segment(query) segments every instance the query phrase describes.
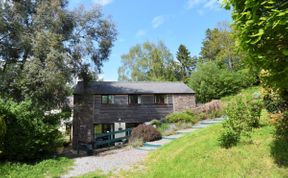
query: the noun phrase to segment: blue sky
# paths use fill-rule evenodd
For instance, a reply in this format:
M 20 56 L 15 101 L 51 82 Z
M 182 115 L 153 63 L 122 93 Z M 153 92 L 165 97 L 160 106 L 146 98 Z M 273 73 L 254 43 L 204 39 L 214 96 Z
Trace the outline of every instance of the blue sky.
M 104 80 L 114 81 L 118 79 L 117 69 L 121 64 L 121 55 L 128 53 L 130 48 L 136 44 L 145 42 L 146 41 L 157 42 L 161 40 L 165 43 L 168 48 L 175 57 L 177 49 L 180 44 L 184 44 L 189 50 L 192 56 L 198 56 L 201 49 L 203 39 L 205 38 L 205 31 L 209 28 L 215 28 L 219 22 L 231 22 L 230 12 L 224 9 L 221 9 L 217 0 L 136 0 L 70 0 L 70 8 L 77 8 L 81 3 L 86 7 L 90 7 L 96 4 L 100 4 L 102 7 L 104 15 L 108 17 L 110 16 L 116 25 L 118 35 L 108 62 L 104 62 L 103 73 L 101 76 Z

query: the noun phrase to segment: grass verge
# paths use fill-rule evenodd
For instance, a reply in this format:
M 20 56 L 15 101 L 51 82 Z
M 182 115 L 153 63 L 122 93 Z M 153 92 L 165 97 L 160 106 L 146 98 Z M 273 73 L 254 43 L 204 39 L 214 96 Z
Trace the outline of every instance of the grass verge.
M 59 158 L 51 159 L 44 160 L 33 164 L 23 163 L 15 163 L 9 162 L 1 163 L 0 166 L 0 177 L 3 178 L 29 178 L 50 177 L 59 177 L 65 173 L 73 164 L 73 161 L 70 159 L 62 157 Z
M 249 143 L 244 141 L 235 147 L 228 149 L 221 148 L 217 140 L 221 130 L 221 125 L 216 125 L 193 133 L 175 141 L 163 147 L 156 151 L 151 153 L 145 161 L 146 171 L 133 170 L 121 173 L 120 177 L 167 177 L 220 177 L 288 177 L 288 167 L 279 167 L 271 155 L 271 146 L 274 140 L 273 135 L 274 130 L 272 126 L 267 125 L 255 130 L 252 136 L 253 143 Z M 286 150 L 278 150 L 279 153 L 288 151 Z

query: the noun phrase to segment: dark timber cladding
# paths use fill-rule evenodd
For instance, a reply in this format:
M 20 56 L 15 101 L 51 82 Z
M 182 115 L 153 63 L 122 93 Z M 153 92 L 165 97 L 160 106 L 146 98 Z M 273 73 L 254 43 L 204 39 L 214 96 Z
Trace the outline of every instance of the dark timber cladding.
M 74 92 L 74 108 L 73 131 L 73 144 L 75 145 L 76 140 L 87 142 L 93 141 L 94 133 L 94 124 L 114 124 L 118 122 L 123 122 L 127 124 L 131 123 L 141 123 L 149 121 L 153 119 L 159 119 L 174 111 L 179 111 L 195 107 L 195 92 L 183 83 L 179 82 L 97 82 L 93 81 L 88 83 L 78 82 Z

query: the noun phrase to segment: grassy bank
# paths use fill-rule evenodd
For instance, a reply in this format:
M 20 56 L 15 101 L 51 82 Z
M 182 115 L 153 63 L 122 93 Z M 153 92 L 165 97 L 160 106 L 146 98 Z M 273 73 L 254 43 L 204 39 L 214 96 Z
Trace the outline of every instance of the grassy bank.
M 32 164 L 24 163 L 12 163 L 10 162 L 0 163 L 0 177 L 3 178 L 29 178 L 50 177 L 60 177 L 67 170 L 72 166 L 73 162 L 71 159 L 65 158 L 57 158 L 55 159 L 50 159 L 41 161 L 37 163 Z
M 252 137 L 254 143 L 242 142 L 237 146 L 230 149 L 225 149 L 220 147 L 217 141 L 221 129 L 221 125 L 216 125 L 193 133 L 171 143 L 156 151 L 151 153 L 145 161 L 144 165 L 146 166 L 145 171 L 136 169 L 129 172 L 122 172 L 122 177 L 204 177 L 288 177 L 288 167 L 286 166 L 281 167 L 275 163 L 275 158 L 270 154 L 276 150 L 272 150 L 273 140 L 273 127 L 267 125 L 255 130 Z M 279 154 L 286 152 L 285 147 L 279 148 L 278 149 Z

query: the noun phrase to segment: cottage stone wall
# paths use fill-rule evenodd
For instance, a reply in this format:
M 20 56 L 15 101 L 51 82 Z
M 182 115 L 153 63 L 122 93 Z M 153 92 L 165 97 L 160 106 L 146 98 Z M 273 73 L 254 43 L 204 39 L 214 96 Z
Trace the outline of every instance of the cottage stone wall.
M 73 125 L 73 138 L 72 145 L 75 150 L 77 147 L 78 141 L 84 142 L 87 143 L 91 142 L 93 138 L 93 96 L 89 95 L 88 96 L 78 95 L 74 95 L 74 104 Z
M 174 112 L 179 112 L 194 108 L 196 107 L 196 102 L 195 95 L 187 94 L 178 94 L 176 95 L 177 94 L 173 95 L 173 108 Z

